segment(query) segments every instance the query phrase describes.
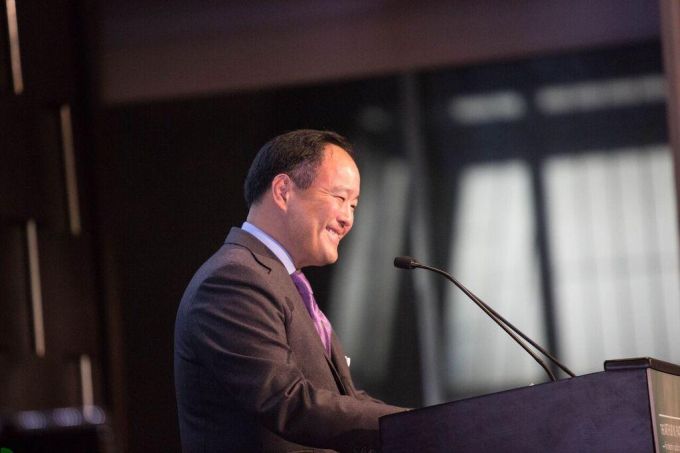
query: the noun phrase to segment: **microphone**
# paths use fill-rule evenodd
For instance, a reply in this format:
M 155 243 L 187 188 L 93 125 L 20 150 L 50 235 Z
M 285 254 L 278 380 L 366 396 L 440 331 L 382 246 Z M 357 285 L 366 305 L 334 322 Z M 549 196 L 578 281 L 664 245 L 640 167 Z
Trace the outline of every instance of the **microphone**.
M 443 276 L 453 283 L 512 338 L 516 342 L 542 367 L 552 381 L 558 380 L 543 360 L 520 339 L 522 339 L 538 350 L 554 364 L 571 377 L 575 377 L 575 374 L 565 366 L 557 359 L 520 330 L 513 325 L 494 310 L 460 283 L 451 275 L 443 270 L 422 264 L 412 257 L 406 256 L 400 256 L 394 258 L 394 266 L 398 268 L 410 270 L 411 269 L 420 268 L 428 270 Z
M 400 257 L 395 257 L 394 262 L 394 266 L 398 268 L 407 269 L 412 269 L 417 267 L 421 264 L 418 261 L 411 257 L 405 256 L 398 256 Z

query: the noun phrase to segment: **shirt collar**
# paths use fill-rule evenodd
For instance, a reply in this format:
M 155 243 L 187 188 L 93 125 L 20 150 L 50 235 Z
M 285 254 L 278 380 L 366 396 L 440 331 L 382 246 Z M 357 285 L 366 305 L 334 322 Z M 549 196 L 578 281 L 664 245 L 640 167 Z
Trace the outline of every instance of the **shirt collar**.
M 241 228 L 254 236 L 264 244 L 282 263 L 285 267 L 288 273 L 291 274 L 295 272 L 296 268 L 291 257 L 290 256 L 283 246 L 269 235 L 256 226 L 246 221 L 243 224 Z

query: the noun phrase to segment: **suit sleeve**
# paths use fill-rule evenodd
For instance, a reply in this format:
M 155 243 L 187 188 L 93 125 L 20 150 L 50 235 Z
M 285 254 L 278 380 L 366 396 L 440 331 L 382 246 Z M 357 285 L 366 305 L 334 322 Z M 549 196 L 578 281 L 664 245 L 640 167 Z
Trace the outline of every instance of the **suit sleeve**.
M 378 448 L 378 417 L 404 410 L 370 400 L 341 395 L 313 386 L 302 374 L 296 364 L 287 341 L 286 325 L 287 307 L 268 285 L 261 274 L 246 266 L 232 266 L 208 277 L 196 290 L 190 312 L 193 345 L 199 358 L 212 372 L 223 387 L 244 410 L 257 416 L 265 427 L 291 441 L 316 447 L 347 451 L 359 448 Z

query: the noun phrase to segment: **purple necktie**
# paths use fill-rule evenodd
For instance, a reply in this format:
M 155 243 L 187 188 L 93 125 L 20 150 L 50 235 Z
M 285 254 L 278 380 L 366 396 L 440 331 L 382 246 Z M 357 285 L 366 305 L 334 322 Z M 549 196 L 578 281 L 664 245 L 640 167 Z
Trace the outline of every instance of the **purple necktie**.
M 297 271 L 290 275 L 310 315 L 316 329 L 320 337 L 327 354 L 330 356 L 331 350 L 331 327 L 330 323 L 318 306 L 313 295 L 313 291 L 309 282 L 301 271 Z

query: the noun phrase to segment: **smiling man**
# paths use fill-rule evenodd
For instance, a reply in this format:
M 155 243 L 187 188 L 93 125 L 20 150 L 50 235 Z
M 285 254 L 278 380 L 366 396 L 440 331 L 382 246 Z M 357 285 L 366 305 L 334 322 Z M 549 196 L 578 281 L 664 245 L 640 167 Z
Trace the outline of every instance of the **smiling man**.
M 342 347 L 329 322 L 316 303 L 311 287 L 300 268 L 332 264 L 338 259 L 338 244 L 352 227 L 360 190 L 360 176 L 348 141 L 332 131 L 300 130 L 278 136 L 262 147 L 254 159 L 245 182 L 245 197 L 249 210 L 247 221 L 239 228 L 232 228 L 224 244 L 196 273 L 187 288 L 179 307 L 175 331 L 175 377 L 182 445 L 185 452 L 270 451 L 370 451 L 378 448 L 378 417 L 405 409 L 381 403 L 354 387 Z

